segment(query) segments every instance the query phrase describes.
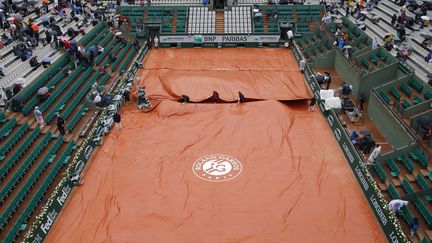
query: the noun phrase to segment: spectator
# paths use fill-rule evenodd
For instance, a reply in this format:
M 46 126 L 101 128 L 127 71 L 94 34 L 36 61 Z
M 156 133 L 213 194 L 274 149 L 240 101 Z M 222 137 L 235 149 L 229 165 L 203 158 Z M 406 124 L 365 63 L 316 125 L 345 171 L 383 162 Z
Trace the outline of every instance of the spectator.
M 42 64 L 44 68 L 46 68 L 50 65 L 51 65 L 52 58 L 48 56 L 49 57 L 46 57 L 42 58 Z
M 290 27 L 287 32 L 289 46 L 291 47 L 292 45 L 292 41 L 294 37 L 293 31 L 292 31 Z
M 410 234 L 411 238 L 416 234 L 419 227 L 419 225 L 418 218 L 414 217 L 412 220 L 412 222 L 410 222 L 409 226 L 410 230 Z
M 130 102 L 130 91 L 129 89 L 125 89 L 123 93 L 123 97 L 125 102 L 128 103 Z
M 96 93 L 96 95 L 93 101 L 95 104 L 95 105 L 100 106 L 100 103 L 102 99 L 100 95 L 98 94 L 100 93 Z
M 300 68 L 300 72 L 303 73 L 304 73 L 305 68 L 306 64 L 306 61 L 307 60 L 304 59 L 300 60 L 300 64 L 299 62 Z
M 377 48 L 379 47 L 377 46 L 379 46 L 377 37 L 374 37 L 373 40 L 372 44 L 372 48 L 373 50 Z
M 394 213 L 398 213 L 404 205 L 405 206 L 409 204 L 409 203 L 410 202 L 399 199 L 393 199 L 395 200 L 391 200 L 388 205 L 389 206 L 389 210 Z
M 429 63 L 432 63 L 432 52 L 431 50 L 425 58 L 425 61 Z
M 308 111 L 313 112 L 315 104 L 316 104 L 317 98 L 314 96 L 312 96 L 310 100 L 309 107 L 308 106 Z
M 61 135 L 65 135 L 65 131 L 64 126 L 65 122 L 63 118 L 62 118 L 60 114 L 57 114 L 57 127 L 60 132 Z
M 116 111 L 113 117 L 114 123 L 116 127 L 116 128 L 118 132 L 121 128 L 122 127 L 121 122 L 121 115 L 117 112 L 119 111 Z
M 360 111 L 363 112 L 364 104 L 366 101 L 366 97 L 365 93 L 362 93 L 360 96 L 360 101 L 359 99 L 360 103 Z
M 99 64 L 98 70 L 99 68 L 99 72 L 102 74 L 105 74 L 106 72 L 105 66 L 101 64 L 100 66 Z
M 34 112 L 35 118 L 40 127 L 43 128 L 44 126 L 44 121 L 42 112 L 40 111 L 38 106 L 36 106 L 34 110 Z
M 114 53 L 110 53 L 109 57 L 111 62 L 113 63 L 114 61 L 115 63 L 116 57 Z
M 370 163 L 374 163 L 376 159 L 379 155 L 381 151 L 381 146 L 378 144 L 377 143 L 375 148 L 370 155 L 368 159 L 369 164 Z
M 6 76 L 5 75 L 4 71 L 5 73 L 5 69 L 4 65 L 0 65 L 0 77 Z
M 159 41 L 159 40 L 158 36 L 155 36 L 154 41 L 155 50 L 156 49 L 158 49 Z
M 393 26 L 396 22 L 397 18 L 396 14 L 394 14 L 391 19 L 391 23 Z
M 34 68 L 38 68 L 41 64 L 37 61 L 37 57 L 32 57 L 30 60 L 30 66 Z

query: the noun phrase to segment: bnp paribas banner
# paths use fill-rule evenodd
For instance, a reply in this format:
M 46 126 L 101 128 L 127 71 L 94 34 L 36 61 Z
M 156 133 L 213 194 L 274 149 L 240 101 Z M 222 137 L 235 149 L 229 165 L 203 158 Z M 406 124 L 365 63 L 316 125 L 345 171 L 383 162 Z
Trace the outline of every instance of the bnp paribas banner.
M 261 42 L 266 43 L 279 42 L 280 35 L 189 35 L 185 36 L 160 36 L 160 43 L 194 43 L 196 44 L 207 43 L 257 43 Z

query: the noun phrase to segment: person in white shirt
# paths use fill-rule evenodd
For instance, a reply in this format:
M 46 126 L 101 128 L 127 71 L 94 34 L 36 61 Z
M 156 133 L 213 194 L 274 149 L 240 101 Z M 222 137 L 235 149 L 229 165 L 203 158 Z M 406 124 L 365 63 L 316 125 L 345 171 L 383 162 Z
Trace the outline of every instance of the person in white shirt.
M 376 37 L 374 37 L 372 44 L 372 48 L 373 50 L 377 48 L 378 48 L 378 44 L 379 46 L 378 41 Z
M 154 43 L 155 49 L 158 49 L 159 39 L 156 35 L 154 38 Z
M 299 62 L 300 68 L 300 72 L 303 73 L 304 73 L 305 65 L 306 65 L 306 61 L 307 60 L 304 59 L 300 60 L 300 64 Z
M 403 206 L 409 205 L 407 204 L 410 202 L 399 199 L 395 199 L 390 201 L 388 207 L 389 205 L 389 210 L 394 213 L 399 212 Z
M 378 143 L 370 155 L 368 159 L 369 164 L 370 163 L 374 163 L 376 159 L 379 155 L 381 151 L 381 147 Z
M 294 35 L 292 30 L 290 28 L 287 32 L 288 39 L 289 45 L 290 46 L 292 46 L 292 43 Z
M 97 106 L 101 101 L 101 95 L 100 97 L 99 93 L 97 93 L 94 99 L 94 102 Z

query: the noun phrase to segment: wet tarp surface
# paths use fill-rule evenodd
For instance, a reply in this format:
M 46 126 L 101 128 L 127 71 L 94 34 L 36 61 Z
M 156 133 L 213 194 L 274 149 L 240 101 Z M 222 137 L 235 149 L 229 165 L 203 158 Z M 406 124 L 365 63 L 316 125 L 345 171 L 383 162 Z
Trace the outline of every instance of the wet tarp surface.
M 83 173 L 84 184 L 74 190 L 48 236 L 47 242 L 93 242 L 204 243 L 247 242 L 385 242 L 383 235 L 325 121 L 319 112 L 307 112 L 307 102 L 282 102 L 274 100 L 266 100 L 241 104 L 182 104 L 165 98 L 149 113 L 136 110 L 136 104 L 127 105 L 121 112 L 123 129 L 119 131 L 113 130 L 105 139 L 103 145 L 97 150 Z
M 303 80 L 298 66 L 288 50 L 271 49 L 161 49 L 156 52 L 151 52 L 144 66 L 143 79 L 140 83 L 146 87 L 147 95 L 152 99 L 167 99 L 176 100 L 182 95 L 189 95 L 191 101 L 202 101 L 211 96 L 214 91 L 218 92 L 221 99 L 228 101 L 238 100 L 238 91 L 242 92 L 246 98 L 257 99 L 296 100 L 310 98 L 306 85 Z

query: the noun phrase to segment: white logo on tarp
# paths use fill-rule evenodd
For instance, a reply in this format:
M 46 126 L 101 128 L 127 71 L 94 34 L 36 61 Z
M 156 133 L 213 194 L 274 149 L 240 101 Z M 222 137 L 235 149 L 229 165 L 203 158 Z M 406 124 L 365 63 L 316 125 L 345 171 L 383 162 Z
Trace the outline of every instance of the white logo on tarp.
M 192 169 L 195 175 L 200 178 L 204 180 L 214 182 L 227 181 L 235 178 L 241 173 L 242 169 L 242 165 L 240 161 L 231 156 L 222 154 L 214 154 L 212 155 L 208 155 L 200 158 L 193 164 Z

